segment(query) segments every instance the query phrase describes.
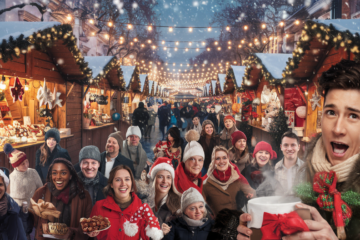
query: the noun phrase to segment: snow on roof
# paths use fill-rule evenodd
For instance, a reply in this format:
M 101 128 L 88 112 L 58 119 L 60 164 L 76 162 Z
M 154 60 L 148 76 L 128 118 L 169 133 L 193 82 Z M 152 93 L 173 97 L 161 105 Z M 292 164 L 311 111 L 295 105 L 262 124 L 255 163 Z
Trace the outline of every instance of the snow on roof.
M 213 80 L 211 81 L 212 85 L 213 95 L 215 95 L 216 91 L 216 85 L 217 81 L 215 80 Z
M 151 94 L 152 87 L 153 81 L 150 81 L 149 79 L 149 94 Z
M 113 56 L 85 56 L 84 59 L 88 64 L 88 66 L 92 71 L 92 78 L 96 78 L 104 69 L 107 64 L 115 57 Z
M 329 26 L 331 23 L 335 28 L 336 30 L 340 31 L 344 31 L 349 30 L 352 34 L 359 33 L 360 33 L 360 19 L 332 19 L 330 20 L 312 20 L 315 22 L 321 23 Z
M 130 83 L 133 72 L 134 72 L 135 66 L 121 66 L 121 70 L 122 69 L 125 82 L 126 89 L 127 88 L 129 87 L 129 83 Z
M 0 43 L 3 39 L 4 40 L 8 41 L 9 37 L 13 36 L 14 39 L 18 38 L 22 33 L 26 39 L 28 37 L 31 35 L 35 32 L 36 32 L 49 28 L 59 25 L 61 25 L 61 23 L 57 22 L 31 22 L 17 21 L 15 22 L 1 22 L 0 25 Z
M 224 86 L 226 74 L 218 74 L 220 85 L 221 90 L 223 93 L 224 89 Z
M 255 57 L 256 55 L 261 61 L 273 78 L 280 79 L 282 78 L 282 73 L 283 71 L 286 67 L 286 63 L 290 57 L 291 58 L 292 58 L 292 54 L 278 54 L 260 53 L 255 53 Z
M 235 81 L 237 85 L 237 87 L 241 87 L 242 82 L 244 74 L 245 74 L 246 66 L 235 66 L 231 65 L 232 68 L 234 73 L 235 79 Z M 224 74 L 220 74 L 219 73 L 219 77 L 220 79 L 220 75 L 222 75 L 227 76 Z
M 141 92 L 143 92 L 146 78 L 147 76 L 147 74 L 140 74 L 140 78 L 141 88 Z

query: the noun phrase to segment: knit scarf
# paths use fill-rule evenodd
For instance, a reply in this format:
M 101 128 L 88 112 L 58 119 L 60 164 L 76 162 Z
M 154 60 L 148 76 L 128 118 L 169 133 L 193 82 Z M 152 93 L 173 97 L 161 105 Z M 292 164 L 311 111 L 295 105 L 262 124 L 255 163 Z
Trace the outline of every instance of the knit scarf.
M 141 173 L 144 168 L 146 164 L 147 159 L 147 155 L 143 153 L 145 152 L 142 147 L 141 143 L 138 144 L 138 146 L 129 146 L 127 142 L 127 140 L 124 141 L 124 146 L 122 154 L 127 158 L 128 158 L 133 161 L 136 165 L 135 172 L 135 178 L 138 179 L 141 177 Z
M 205 224 L 207 220 L 207 218 L 204 218 L 200 220 L 195 220 L 191 219 L 184 214 L 183 216 L 182 214 L 182 217 L 188 225 L 188 226 L 193 227 L 199 227 Z
M 321 138 L 320 137 L 316 143 L 311 161 L 313 167 L 316 172 L 323 172 L 323 171 L 327 172 L 334 171 L 336 174 L 337 178 L 337 182 L 343 182 L 347 180 L 351 171 L 353 170 L 354 163 L 356 162 L 359 157 L 359 153 L 338 164 L 333 166 L 332 165 L 327 159 L 326 156 L 326 152 L 325 147 Z
M 230 163 L 228 168 L 225 172 L 225 174 L 223 173 L 218 173 L 221 172 L 217 170 L 215 166 L 214 162 L 213 160 L 209 167 L 208 173 L 208 177 L 213 181 L 219 185 L 223 190 L 227 190 L 230 184 L 234 182 L 239 179 L 242 183 L 247 184 L 249 184 L 248 183 L 245 177 L 243 176 L 236 170 L 234 165 Z
M 8 208 L 8 201 L 6 195 L 6 194 L 5 192 L 3 196 L 0 200 L 0 216 L 4 216 L 7 212 Z
M 185 168 L 187 167 L 184 167 L 184 171 L 188 179 L 192 182 L 193 182 L 198 179 L 201 178 L 201 172 L 198 174 L 194 174 L 190 172 Z
M 235 123 L 232 128 L 228 129 L 225 127 L 220 134 L 220 139 L 224 140 L 228 140 L 231 139 L 232 132 L 233 134 L 235 131 L 239 131 L 238 130 L 235 125 Z
M 220 171 L 216 169 L 213 172 L 213 176 L 218 180 L 223 183 L 225 183 L 230 179 L 231 175 L 231 167 L 229 166 L 226 171 Z
M 67 187 L 61 191 L 57 190 L 52 181 L 47 183 L 48 188 L 51 192 L 52 195 L 55 199 L 55 205 L 57 210 L 61 212 L 60 216 L 59 217 L 59 221 L 60 223 L 64 223 L 68 226 L 70 226 L 71 216 L 71 201 L 77 194 L 77 188 L 76 183 L 70 180 L 70 181 Z M 54 199 L 52 202 L 54 203 Z
M 185 171 L 185 165 L 184 163 L 180 163 L 176 169 L 175 172 L 175 177 L 174 181 L 176 186 L 176 189 L 181 193 L 182 193 L 191 187 L 195 188 L 196 189 L 202 194 L 203 182 L 207 177 L 207 175 L 201 177 L 201 174 L 197 175 L 198 183 L 197 185 L 193 183 L 194 182 L 190 179 L 196 179 L 195 176 L 189 176 Z
M 84 184 L 86 189 L 87 186 L 94 186 L 99 183 L 100 178 L 99 176 L 99 172 L 97 172 L 97 174 L 94 178 L 90 179 L 91 178 L 86 178 L 83 173 L 84 172 L 80 172 L 79 174 L 78 172 L 78 175 Z
M 245 167 L 250 161 L 250 153 L 249 155 L 247 148 L 245 151 L 243 155 L 244 156 L 239 156 L 242 154 L 239 154 L 239 150 L 235 149 L 234 145 L 233 148 L 235 151 L 234 158 L 233 160 L 235 164 L 236 164 L 240 171 L 242 171 Z

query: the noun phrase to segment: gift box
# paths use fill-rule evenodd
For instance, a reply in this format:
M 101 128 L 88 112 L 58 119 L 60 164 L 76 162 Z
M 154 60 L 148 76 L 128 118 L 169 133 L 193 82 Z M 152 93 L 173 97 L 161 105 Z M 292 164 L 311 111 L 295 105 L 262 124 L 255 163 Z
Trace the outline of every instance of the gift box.
M 268 229 L 270 233 L 274 232 L 273 229 L 278 224 L 276 221 L 285 217 L 291 220 L 286 220 L 287 224 L 292 224 L 288 222 L 294 222 L 294 225 L 298 226 L 302 223 L 305 224 L 301 220 L 311 219 L 310 213 L 309 209 L 295 209 L 295 205 L 302 202 L 299 198 L 291 196 L 274 196 L 270 197 L 264 197 L 256 198 L 249 200 L 247 208 L 249 213 L 252 217 L 252 221 L 248 222 L 248 226 L 253 232 L 250 238 L 252 240 L 262 240 L 263 236 L 263 231 L 266 235 Z M 285 228 L 284 230 L 286 233 L 287 231 Z M 304 228 L 308 228 L 305 225 Z M 277 238 L 280 240 L 281 237 Z

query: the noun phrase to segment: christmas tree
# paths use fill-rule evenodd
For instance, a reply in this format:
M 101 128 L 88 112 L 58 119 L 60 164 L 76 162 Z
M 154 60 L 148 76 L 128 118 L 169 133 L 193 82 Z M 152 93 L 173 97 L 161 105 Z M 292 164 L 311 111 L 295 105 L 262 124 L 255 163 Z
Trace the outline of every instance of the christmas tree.
M 154 97 L 155 92 L 154 87 L 155 86 L 155 82 L 153 82 L 150 95 L 152 97 Z
M 144 85 L 143 94 L 145 96 L 149 96 L 149 81 L 147 75 L 146 77 Z
M 119 65 L 118 71 L 119 85 L 120 85 L 119 90 L 122 91 L 126 91 L 125 81 L 124 79 L 123 72 L 120 66 Z
M 275 152 L 276 150 L 278 157 L 278 159 L 280 159 L 284 156 L 283 155 L 280 149 L 281 139 L 282 135 L 289 130 L 287 122 L 287 117 L 286 117 L 283 109 L 282 108 L 279 112 L 278 116 L 274 118 L 270 125 L 269 130 L 270 133 L 274 140 L 272 146 Z
M 227 72 L 224 85 L 224 94 L 232 94 L 235 88 L 235 79 L 233 70 L 230 66 L 227 71 Z
M 210 81 L 209 94 L 209 96 L 213 96 L 213 92 L 211 79 Z
M 132 90 L 134 92 L 140 93 L 141 91 L 140 73 L 140 71 L 138 65 L 137 64 L 132 75 L 131 81 L 130 84 L 130 90 Z

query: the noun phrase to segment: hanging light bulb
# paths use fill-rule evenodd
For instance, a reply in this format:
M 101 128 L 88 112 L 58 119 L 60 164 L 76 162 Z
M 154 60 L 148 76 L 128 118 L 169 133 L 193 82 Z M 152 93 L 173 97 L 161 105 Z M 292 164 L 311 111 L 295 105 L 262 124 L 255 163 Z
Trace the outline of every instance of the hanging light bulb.
M 150 45 L 152 41 L 149 39 L 148 42 Z
M 211 32 L 213 30 L 211 29 L 213 28 L 209 27 L 207 28 L 208 32 Z
M 28 91 L 29 89 L 29 87 L 26 80 L 25 81 L 25 91 Z
M 90 24 L 94 24 L 94 20 L 92 19 L 90 19 L 89 22 Z
M 191 26 L 189 29 L 189 32 L 193 32 L 193 28 Z
M 6 85 L 5 82 L 6 80 L 3 74 L 2 79 L 2 80 L 0 84 L 0 88 L 1 90 L 5 90 L 6 89 Z
M 197 53 L 199 50 L 199 48 L 196 48 Z
M 167 47 L 162 48 L 165 50 L 167 50 Z
M 165 44 L 165 41 L 163 39 L 162 44 Z
M 210 51 L 212 49 L 208 48 L 207 47 L 207 51 Z
M 192 42 L 189 42 L 189 46 L 193 45 L 192 44 Z
M 127 26 L 129 30 L 132 29 L 132 25 L 130 24 L 127 25 Z
M 244 30 L 248 30 L 248 26 L 246 24 L 243 28 Z
M 177 51 L 179 49 L 176 47 L 175 46 L 174 51 Z
M 152 26 L 148 26 L 148 31 L 152 31 Z
M 173 32 L 173 27 L 169 27 L 169 32 Z
M 218 42 L 216 41 L 213 43 L 216 45 L 218 45 Z
M 228 31 L 230 31 L 230 26 L 227 26 L 226 29 Z
M 108 26 L 111 27 L 113 26 L 113 24 L 110 20 L 110 22 L 108 22 Z
M 185 48 L 186 53 L 188 50 L 188 48 Z

